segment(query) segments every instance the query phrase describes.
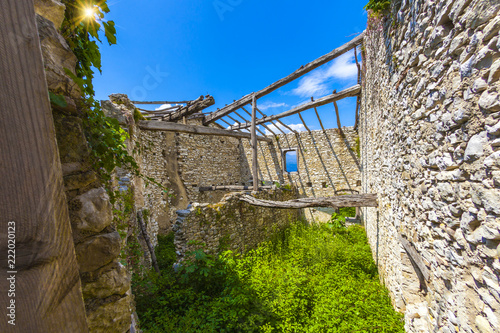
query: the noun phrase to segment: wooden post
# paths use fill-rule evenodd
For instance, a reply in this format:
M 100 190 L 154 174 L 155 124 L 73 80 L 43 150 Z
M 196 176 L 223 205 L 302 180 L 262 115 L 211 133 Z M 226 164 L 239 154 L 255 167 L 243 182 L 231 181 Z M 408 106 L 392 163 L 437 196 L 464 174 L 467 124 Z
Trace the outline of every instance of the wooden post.
M 45 75 L 33 4 L 33 0 L 1 0 L 0 6 L 0 107 L 2 118 L 0 122 L 0 174 L 2 178 L 0 185 L 0 252 L 2 257 L 0 261 L 0 305 L 3 317 L 0 321 L 0 332 L 88 332 L 84 305 L 69 216 L 63 184 L 63 178 Z
M 256 97 L 253 93 L 252 100 L 252 116 L 251 135 L 252 157 L 252 163 L 253 183 L 253 187 L 254 191 L 258 190 L 259 183 L 258 174 L 257 147 L 256 124 L 256 112 L 257 107 L 256 102 Z
M 337 123 L 339 131 L 339 134 L 343 137 L 345 136 L 342 129 L 341 125 L 341 121 L 340 120 L 338 107 L 336 101 L 333 101 L 334 106 L 336 114 Z M 334 95 L 336 92 L 336 90 L 334 90 L 333 93 Z

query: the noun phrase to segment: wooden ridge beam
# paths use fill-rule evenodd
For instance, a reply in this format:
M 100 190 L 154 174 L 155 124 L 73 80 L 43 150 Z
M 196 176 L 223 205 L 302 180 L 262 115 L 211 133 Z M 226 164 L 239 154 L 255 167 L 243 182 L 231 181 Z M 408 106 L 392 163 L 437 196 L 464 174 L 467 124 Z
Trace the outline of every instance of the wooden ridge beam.
M 221 185 L 217 186 L 209 186 L 199 187 L 199 191 L 201 192 L 208 191 L 215 191 L 219 190 L 230 191 L 253 191 L 253 186 L 239 185 Z M 275 186 L 259 186 L 258 189 L 260 190 L 267 189 L 271 189 Z
M 160 104 L 158 105 L 165 104 L 186 104 L 192 101 L 130 101 L 134 104 L 140 104 L 144 105 L 149 104 Z
M 277 81 L 263 89 L 255 93 L 256 100 L 274 91 L 300 77 L 308 73 L 322 65 L 349 51 L 362 43 L 365 33 L 363 32 L 352 40 L 327 54 L 307 64 L 302 66 L 297 70 L 284 78 Z M 253 92 L 232 103 L 206 116 L 203 122 L 204 125 L 216 120 L 223 116 L 248 104 L 252 101 Z
M 162 118 L 163 121 L 175 121 L 187 116 L 188 116 L 201 111 L 215 104 L 215 101 L 213 97 L 209 95 L 205 96 L 207 97 L 201 96 L 196 100 L 189 103 L 177 111 L 172 112 L 165 115 Z
M 356 85 L 340 92 L 329 95 L 316 100 L 313 102 L 306 103 L 284 112 L 277 115 L 273 115 L 261 118 L 256 120 L 256 123 L 259 124 L 266 122 L 270 122 L 278 119 L 293 115 L 306 110 L 328 104 L 344 98 L 356 96 L 360 93 L 361 89 L 361 85 Z M 251 127 L 251 122 L 247 122 L 239 125 L 233 126 L 230 128 L 233 130 Z
M 167 131 L 185 133 L 204 135 L 226 136 L 251 139 L 251 133 L 238 132 L 230 130 L 210 127 L 192 125 L 188 125 L 177 123 L 168 122 L 160 121 L 148 121 L 143 120 L 138 123 L 139 128 L 144 130 L 163 131 Z M 267 137 L 257 136 L 257 140 L 268 142 L 272 142 L 272 139 Z
M 243 195 L 238 199 L 240 200 L 256 206 L 273 208 L 294 209 L 298 209 L 312 207 L 335 207 L 333 208 L 342 207 L 378 207 L 377 194 L 358 194 L 356 195 L 348 195 L 331 197 L 309 198 L 302 198 L 285 201 L 275 201 L 258 199 L 249 195 Z

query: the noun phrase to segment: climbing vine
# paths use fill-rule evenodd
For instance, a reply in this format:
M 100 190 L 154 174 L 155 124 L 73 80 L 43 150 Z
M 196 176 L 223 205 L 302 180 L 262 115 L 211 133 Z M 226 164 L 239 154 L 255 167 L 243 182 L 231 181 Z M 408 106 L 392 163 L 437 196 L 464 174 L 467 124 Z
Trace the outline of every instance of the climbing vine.
M 95 98 L 93 82 L 95 70 L 101 71 L 101 55 L 98 45 L 103 43 L 102 38 L 110 45 L 116 44 L 116 31 L 114 21 L 104 19 L 110 11 L 106 0 L 65 0 L 66 10 L 62 30 L 63 35 L 78 60 L 76 67 L 76 75 L 67 68 L 66 72 L 81 89 L 83 98 L 80 106 L 84 113 L 83 125 L 87 141 L 91 152 L 92 162 L 95 170 L 103 181 L 108 184 L 116 167 L 121 167 L 126 169 L 136 176 L 143 178 L 148 183 L 153 183 L 165 189 L 153 179 L 140 173 L 137 163 L 127 150 L 125 142 L 129 137 L 128 133 L 121 128 L 117 120 L 106 117 L 99 102 Z M 117 194 L 108 189 L 113 202 Z
M 369 0 L 369 1 L 365 6 L 364 8 L 369 11 L 371 16 L 377 16 L 384 11 L 390 7 L 391 0 Z

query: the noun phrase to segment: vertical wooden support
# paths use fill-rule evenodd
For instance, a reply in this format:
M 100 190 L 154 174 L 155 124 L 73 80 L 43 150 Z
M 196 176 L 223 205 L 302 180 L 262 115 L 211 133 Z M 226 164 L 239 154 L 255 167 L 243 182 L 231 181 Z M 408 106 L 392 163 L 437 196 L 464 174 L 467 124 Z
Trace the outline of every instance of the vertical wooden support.
M 337 123 L 340 135 L 343 137 L 345 136 L 342 130 L 341 125 L 339 114 L 339 112 L 338 107 L 336 101 L 333 102 L 336 114 Z M 333 92 L 335 95 L 336 91 L 336 90 L 334 90 Z
M 359 117 L 360 97 L 358 94 L 356 104 L 355 118 L 355 122 L 354 129 L 356 130 L 358 129 Z M 355 46 L 354 51 L 355 60 L 358 72 L 358 77 L 357 79 L 359 84 L 361 85 L 361 69 L 360 65 L 358 61 L 357 52 L 357 46 L 356 48 Z
M 252 163 L 253 183 L 253 187 L 254 191 L 258 190 L 259 181 L 258 176 L 258 162 L 257 148 L 256 125 L 256 112 L 257 106 L 255 92 L 252 97 L 252 117 L 251 134 L 252 156 Z
M 45 75 L 33 4 L 33 0 L 1 0 L 0 6 L 0 109 L 2 117 L 0 124 L 0 174 L 2 178 L 0 185 L 0 254 L 0 305 L 2 312 L 0 323 L 0 332 L 88 332 L 78 268 L 63 183 L 63 178 Z

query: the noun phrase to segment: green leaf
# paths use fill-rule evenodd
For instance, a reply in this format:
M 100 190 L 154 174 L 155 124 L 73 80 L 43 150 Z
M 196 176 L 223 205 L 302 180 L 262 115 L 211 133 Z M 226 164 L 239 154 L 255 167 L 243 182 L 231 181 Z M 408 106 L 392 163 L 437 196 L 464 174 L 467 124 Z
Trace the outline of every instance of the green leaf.
M 67 107 L 67 103 L 64 97 L 60 95 L 57 95 L 49 91 L 49 93 L 50 103 L 63 108 Z
M 106 22 L 103 22 L 104 27 L 105 35 L 110 45 L 116 44 L 117 40 L 116 39 L 116 30 L 114 21 L 110 21 Z

